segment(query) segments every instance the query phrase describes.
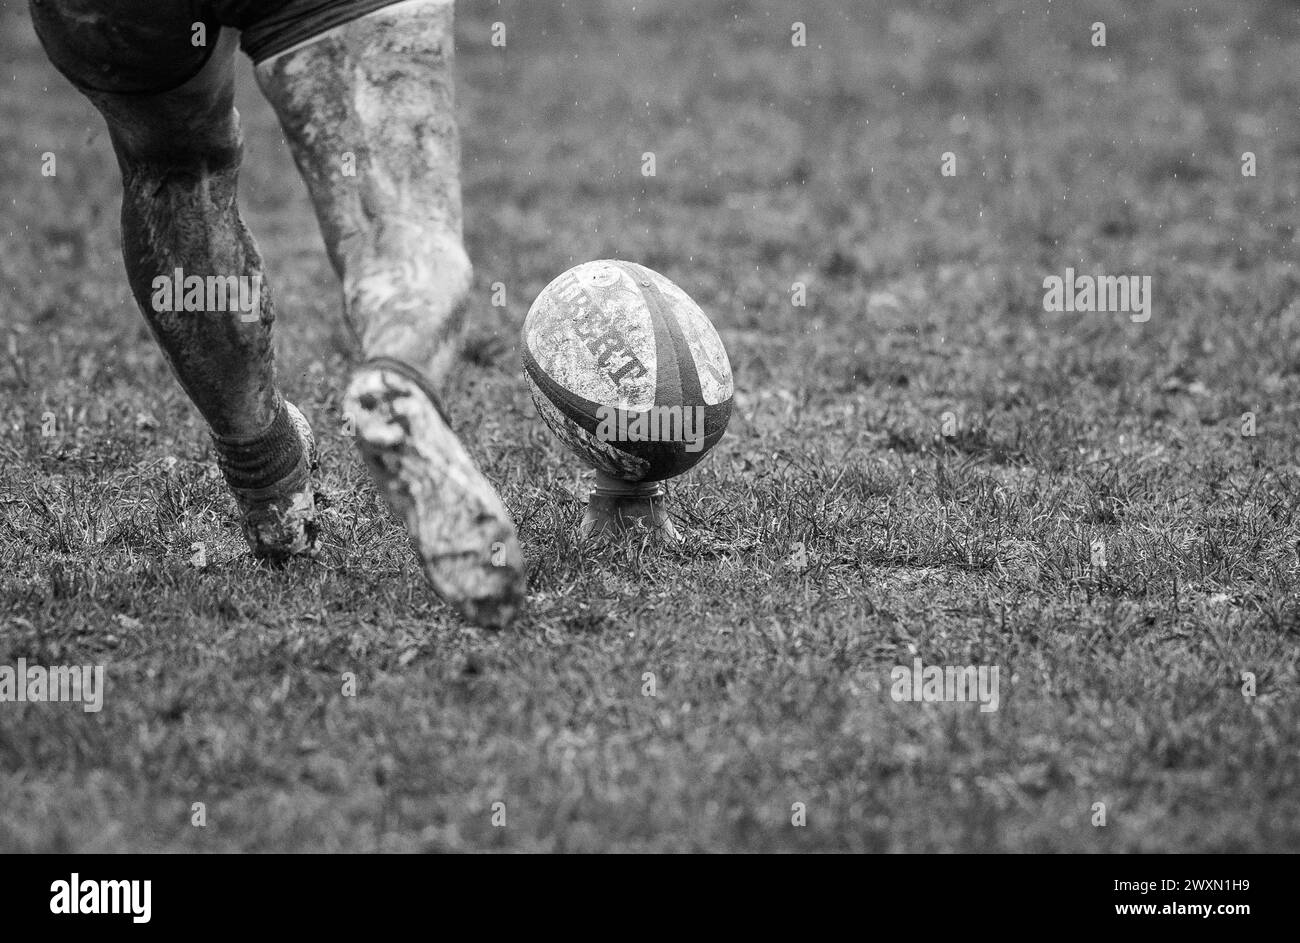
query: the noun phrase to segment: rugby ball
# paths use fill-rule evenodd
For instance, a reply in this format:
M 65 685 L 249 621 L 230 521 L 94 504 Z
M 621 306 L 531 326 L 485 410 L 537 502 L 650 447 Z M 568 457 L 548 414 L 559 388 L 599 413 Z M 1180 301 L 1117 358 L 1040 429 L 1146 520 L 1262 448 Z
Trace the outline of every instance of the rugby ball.
M 733 392 L 731 368 L 719 336 L 707 317 L 685 292 L 667 278 L 643 266 L 626 261 L 604 260 L 582 263 L 551 281 L 532 304 L 522 330 L 523 371 L 540 415 L 559 439 L 598 471 L 629 482 L 658 481 L 681 474 L 699 462 L 722 437 L 730 415 Z

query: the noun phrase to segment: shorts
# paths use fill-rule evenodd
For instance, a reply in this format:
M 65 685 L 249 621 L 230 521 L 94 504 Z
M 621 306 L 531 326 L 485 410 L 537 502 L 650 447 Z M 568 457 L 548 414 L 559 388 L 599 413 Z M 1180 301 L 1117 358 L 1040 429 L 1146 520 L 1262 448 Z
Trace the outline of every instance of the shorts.
M 197 74 L 216 50 L 221 27 L 241 30 L 241 46 L 256 64 L 326 31 L 401 0 L 29 0 L 36 32 L 54 66 L 82 91 L 124 94 L 152 94 L 173 90 Z

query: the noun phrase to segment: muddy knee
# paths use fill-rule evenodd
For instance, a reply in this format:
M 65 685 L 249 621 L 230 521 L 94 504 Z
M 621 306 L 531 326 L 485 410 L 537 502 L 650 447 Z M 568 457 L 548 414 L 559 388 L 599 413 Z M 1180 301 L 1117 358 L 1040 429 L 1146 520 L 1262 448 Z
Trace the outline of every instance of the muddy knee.
M 173 185 L 182 187 L 215 186 L 232 200 L 243 155 L 243 143 L 236 110 L 232 107 L 223 114 L 196 126 L 193 136 L 183 139 L 162 133 L 146 125 L 120 120 L 106 112 L 111 138 L 126 185 L 136 179 L 144 179 L 155 185 Z

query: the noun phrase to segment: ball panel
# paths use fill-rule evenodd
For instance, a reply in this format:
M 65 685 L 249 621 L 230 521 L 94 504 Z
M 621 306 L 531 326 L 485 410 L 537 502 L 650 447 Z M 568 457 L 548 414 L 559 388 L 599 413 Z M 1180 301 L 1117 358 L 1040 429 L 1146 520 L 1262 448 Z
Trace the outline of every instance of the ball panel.
M 647 306 L 633 278 L 613 262 L 605 260 L 578 265 L 551 282 L 532 305 L 524 326 L 525 345 L 547 375 L 587 400 L 639 409 L 649 408 L 654 402 L 656 383 L 655 339 Z
M 578 426 L 585 434 L 594 436 L 598 427 L 601 404 L 587 399 L 565 387 L 550 376 L 529 350 L 525 349 L 522 353 L 523 368 L 531 386 L 571 422 Z
M 651 323 L 655 344 L 655 365 L 656 385 L 654 406 L 676 406 L 700 402 L 699 378 L 679 323 L 663 295 L 660 283 L 667 283 L 666 279 L 641 266 L 620 261 L 620 266 L 636 284 L 644 302 Z
M 710 320 L 688 295 L 670 281 L 664 291 L 684 335 L 686 349 L 691 353 L 705 404 L 718 404 L 731 399 L 734 392 L 733 379 L 729 360 L 720 337 Z
M 555 405 L 539 387 L 532 375 L 525 373 L 535 406 L 546 424 L 563 444 L 595 468 L 613 477 L 632 482 L 644 481 L 652 471 L 648 461 L 623 451 L 611 443 L 599 441 L 593 434 L 575 422 Z
M 731 368 L 721 339 L 712 323 L 690 296 L 672 281 L 652 270 L 635 263 L 624 263 L 652 282 L 665 302 L 664 307 L 679 327 L 684 340 L 682 347 L 690 356 L 706 404 L 716 404 L 731 398 L 734 392 Z

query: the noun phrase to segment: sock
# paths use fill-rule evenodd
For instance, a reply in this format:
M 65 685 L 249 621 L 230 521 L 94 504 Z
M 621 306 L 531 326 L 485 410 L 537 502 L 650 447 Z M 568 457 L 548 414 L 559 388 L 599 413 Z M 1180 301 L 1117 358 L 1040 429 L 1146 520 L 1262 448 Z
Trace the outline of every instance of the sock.
M 276 484 L 286 477 L 295 469 L 303 455 L 303 444 L 282 401 L 275 417 L 265 430 L 252 436 L 232 437 L 211 436 L 217 453 L 218 464 L 228 484 L 233 488 L 246 489 L 260 489 Z
M 441 398 L 421 371 L 407 363 L 398 359 L 382 355 L 369 358 L 365 361 L 365 366 L 392 370 L 416 385 L 429 399 L 445 423 L 450 426 L 451 420 Z

